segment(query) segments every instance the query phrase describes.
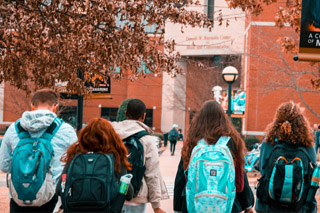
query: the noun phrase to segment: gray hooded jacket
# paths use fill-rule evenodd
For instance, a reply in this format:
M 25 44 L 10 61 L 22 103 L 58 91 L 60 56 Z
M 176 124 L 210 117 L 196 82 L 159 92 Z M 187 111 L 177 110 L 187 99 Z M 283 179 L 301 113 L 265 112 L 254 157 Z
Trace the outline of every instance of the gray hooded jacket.
M 51 165 L 54 183 L 56 183 L 58 178 L 63 170 L 62 162 L 60 160 L 61 156 L 66 152 L 69 146 L 73 143 L 77 141 L 77 136 L 72 126 L 64 122 L 54 136 L 51 141 L 53 148 L 54 152 L 54 156 L 51 162 Z M 38 137 L 42 135 L 51 124 L 56 116 L 56 114 L 48 110 L 37 110 L 33 111 L 28 111 L 24 112 L 20 121 L 22 126 L 25 130 L 29 132 L 32 137 Z M 10 126 L 6 132 L 3 139 L 0 150 L 0 170 L 4 172 L 8 172 L 14 150 L 19 140 L 15 127 L 14 123 L 10 125 Z

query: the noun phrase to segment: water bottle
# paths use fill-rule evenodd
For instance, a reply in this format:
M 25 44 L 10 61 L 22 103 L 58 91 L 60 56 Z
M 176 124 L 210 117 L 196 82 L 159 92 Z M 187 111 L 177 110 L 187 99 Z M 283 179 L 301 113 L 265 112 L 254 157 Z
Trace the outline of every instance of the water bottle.
M 119 193 L 126 195 L 128 190 L 128 188 L 130 184 L 131 180 L 133 176 L 132 174 L 127 174 L 122 176 L 121 176 L 120 180 L 121 184 L 120 186 Z
M 307 202 L 312 203 L 315 197 L 316 192 L 320 185 L 319 186 L 320 182 L 320 169 L 318 163 L 314 171 L 313 172 L 310 185 L 310 188 L 309 188 L 306 200 Z
M 120 181 L 121 184 L 120 185 L 119 192 L 116 198 L 112 204 L 112 212 L 121 212 L 126 198 L 126 194 L 127 194 L 130 183 L 133 176 L 132 174 L 128 174 L 121 176 Z

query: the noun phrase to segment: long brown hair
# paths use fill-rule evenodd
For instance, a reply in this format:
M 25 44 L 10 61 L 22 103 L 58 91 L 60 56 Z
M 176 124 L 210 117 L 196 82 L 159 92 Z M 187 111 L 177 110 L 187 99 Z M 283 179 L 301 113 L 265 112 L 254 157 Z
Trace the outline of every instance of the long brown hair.
M 308 121 L 303 114 L 303 109 L 298 105 L 291 101 L 290 102 L 286 102 L 280 105 L 277 110 L 274 118 L 273 122 L 268 125 L 266 131 L 266 142 L 273 144 L 278 141 L 289 141 L 295 144 L 299 144 L 306 147 L 310 147 L 314 145 L 314 140 L 311 133 L 311 129 Z
M 122 163 L 128 168 L 126 169 L 131 169 L 131 164 L 127 161 L 126 157 L 128 153 L 126 148 L 118 134 L 115 131 L 110 123 L 106 120 L 102 118 L 94 118 L 80 131 L 78 142 L 77 142 L 70 146 L 66 153 L 62 156 L 61 161 L 66 162 L 70 162 L 75 155 L 79 153 L 86 153 L 90 152 L 103 153 L 113 153 L 115 160 L 115 171 L 120 172 L 120 164 Z
M 243 168 L 244 162 L 244 154 L 245 148 L 244 143 L 240 135 L 234 127 L 230 120 L 226 115 L 224 111 L 220 105 L 215 101 L 207 101 L 196 114 L 191 123 L 187 136 L 186 142 L 182 150 L 183 164 L 185 169 L 188 167 L 191 155 L 192 150 L 198 143 L 200 139 L 204 138 L 208 144 L 216 144 L 220 136 L 230 136 L 235 144 L 236 152 L 234 153 L 230 150 L 232 154 L 234 160 L 237 164 Z

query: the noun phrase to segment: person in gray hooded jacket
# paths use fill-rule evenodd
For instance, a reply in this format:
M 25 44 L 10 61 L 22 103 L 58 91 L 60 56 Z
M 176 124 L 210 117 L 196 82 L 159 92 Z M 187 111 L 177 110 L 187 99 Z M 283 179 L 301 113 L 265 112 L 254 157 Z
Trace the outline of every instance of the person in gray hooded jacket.
M 31 105 L 32 111 L 24 111 L 20 120 L 21 127 L 29 133 L 33 137 L 40 137 L 48 128 L 57 116 L 55 113 L 58 102 L 58 96 L 52 89 L 40 89 L 33 96 Z M 51 141 L 53 149 L 54 155 L 50 163 L 50 166 L 53 178 L 54 188 L 63 169 L 62 163 L 60 159 L 63 153 L 65 153 L 70 145 L 77 141 L 77 136 L 72 126 L 64 122 L 63 122 Z M 7 173 L 10 169 L 10 165 L 14 149 L 19 141 L 19 139 L 15 127 L 15 123 L 12 123 L 6 132 L 3 139 L 0 150 L 0 170 Z M 10 202 L 10 212 L 52 212 L 57 202 L 57 196 L 54 196 L 49 202 L 39 207 L 21 207 L 11 199 Z

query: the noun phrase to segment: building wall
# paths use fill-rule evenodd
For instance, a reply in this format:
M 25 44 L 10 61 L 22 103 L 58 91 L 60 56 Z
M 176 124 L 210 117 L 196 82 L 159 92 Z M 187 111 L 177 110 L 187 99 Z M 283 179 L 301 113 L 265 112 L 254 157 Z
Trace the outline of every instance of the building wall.
M 137 98 L 142 100 L 146 105 L 147 109 L 153 109 L 153 123 L 154 131 L 158 132 L 161 131 L 161 118 L 162 76 L 155 77 L 153 74 L 147 74 L 146 78 L 135 80 L 134 82 L 124 79 L 119 81 L 111 79 L 111 92 L 106 99 L 84 99 L 83 119 L 83 123 L 90 121 L 94 117 L 101 117 L 101 107 L 107 107 L 118 108 L 123 100 L 129 98 Z M 4 91 L 3 108 L 3 117 L 2 126 L 7 125 L 21 117 L 23 111 L 30 110 L 30 97 L 27 97 L 24 93 L 13 88 L 6 84 Z M 77 101 L 65 99 L 60 101 L 60 104 L 66 106 L 77 106 Z
M 221 74 L 223 67 L 217 67 L 213 64 L 214 56 L 238 55 L 242 55 L 244 50 L 245 13 L 239 9 L 229 9 L 225 0 L 216 0 L 214 3 L 214 20 L 217 20 L 220 9 L 224 19 L 221 25 L 216 21 L 210 32 L 209 28 L 187 27 L 172 23 L 166 23 L 166 30 L 165 39 L 169 40 L 171 39 L 175 40 L 177 50 L 186 62 L 184 77 L 185 76 L 185 85 L 178 84 L 179 80 L 175 80 L 175 83 L 170 84 L 172 92 L 178 87 L 184 88 L 186 95 L 185 102 L 178 105 L 184 105 L 184 126 L 181 128 L 186 131 L 189 128 L 190 114 L 199 109 L 204 102 L 212 99 L 211 91 L 213 87 L 218 85 L 226 87 L 225 83 L 222 80 Z M 172 116 L 180 113 L 180 107 L 176 104 L 173 108 L 163 111 L 163 117 L 172 118 L 171 126 L 174 121 Z M 208 0 L 200 0 L 198 6 L 191 7 L 186 9 L 207 13 Z M 201 70 L 197 65 L 198 62 L 204 63 L 206 71 Z M 239 79 L 237 88 L 242 87 Z M 240 74 L 242 69 L 240 64 L 239 68 Z M 170 90 L 168 86 L 163 90 Z M 201 77 L 204 77 L 203 81 L 201 83 Z M 228 20 L 228 27 L 226 23 Z M 222 83 L 217 84 L 218 81 Z
M 196 65 L 191 63 L 191 58 L 199 60 L 205 56 L 209 59 L 208 67 L 216 67 L 212 62 L 215 56 L 238 54 L 242 55 L 241 77 L 233 86 L 242 89 L 246 92 L 246 108 L 242 129 L 244 135 L 262 135 L 266 127 L 272 120 L 277 107 L 283 102 L 293 100 L 305 108 L 305 113 L 311 124 L 320 123 L 320 119 L 310 112 L 320 113 L 319 93 L 312 90 L 310 80 L 314 76 L 310 74 L 301 75 L 305 71 L 313 71 L 318 73 L 317 66 L 312 66 L 307 62 L 296 62 L 292 60 L 293 55 L 281 52 L 277 41 L 280 36 L 289 35 L 298 36 L 289 26 L 281 29 L 275 26 L 274 19 L 277 10 L 281 4 L 275 4 L 267 7 L 262 15 L 244 18 L 244 13 L 240 10 L 229 10 L 224 0 L 216 0 L 215 5 L 215 12 L 222 8 L 225 17 L 238 17 L 237 21 L 231 18 L 229 27 L 219 26 L 217 21 L 211 32 L 207 29 L 184 28 L 184 33 L 180 32 L 181 27 L 168 22 L 166 29 L 165 39 L 174 39 L 178 45 L 177 49 L 183 57 L 180 64 L 185 71 L 184 75 L 173 78 L 165 73 L 156 77 L 152 74 L 147 74 L 148 77 L 131 82 L 125 79 L 119 81 L 111 80 L 111 93 L 107 99 L 85 99 L 84 106 L 83 123 L 87 122 L 94 117 L 101 117 L 101 107 L 109 107 L 118 108 L 123 100 L 129 98 L 138 98 L 144 101 L 148 109 L 153 109 L 153 126 L 157 132 L 161 131 L 166 132 L 171 128 L 173 123 L 177 123 L 185 134 L 190 124 L 190 114 L 199 109 L 202 104 L 195 104 L 195 98 L 201 94 L 192 90 L 192 83 L 199 87 L 203 87 L 203 102 L 212 99 L 210 92 L 212 87 L 218 84 L 214 82 L 196 82 L 191 73 L 198 73 L 204 77 L 221 80 L 221 73 L 215 73 L 213 68 L 211 73 L 202 72 Z M 30 99 L 23 92 L 15 90 L 5 84 L 4 95 L 2 102 L 3 108 L 0 120 L 4 126 L 19 118 L 24 110 L 29 108 Z M 206 0 L 202 0 L 196 10 L 205 11 Z M 64 100 L 62 104 L 76 106 L 76 100 Z M 297 85 L 302 89 L 310 90 L 312 92 L 296 92 Z M 222 82 L 219 86 L 227 87 Z
M 254 16 L 247 20 L 248 34 L 248 43 L 244 56 L 244 73 L 246 73 L 246 78 L 244 78 L 247 93 L 246 100 L 246 113 L 243 125 L 243 133 L 249 135 L 262 135 L 267 126 L 273 119 L 276 109 L 280 104 L 291 100 L 299 104 L 305 108 L 305 114 L 311 124 L 320 122 L 319 118 L 314 115 L 310 110 L 314 110 L 314 112 L 320 114 L 319 92 L 315 91 L 311 86 L 311 79 L 315 77 L 307 72 L 311 71 L 315 74 L 318 74 L 318 66 L 311 66 L 309 62 L 297 62 L 293 60 L 293 54 L 282 52 L 278 40 L 282 36 L 293 36 L 297 39 L 299 39 L 298 35 L 290 27 L 286 27 L 279 29 L 274 23 L 276 12 L 280 4 L 266 7 L 265 12 L 261 15 L 257 17 Z M 302 92 L 306 90 L 311 92 Z M 300 93 L 297 92 L 300 88 Z

